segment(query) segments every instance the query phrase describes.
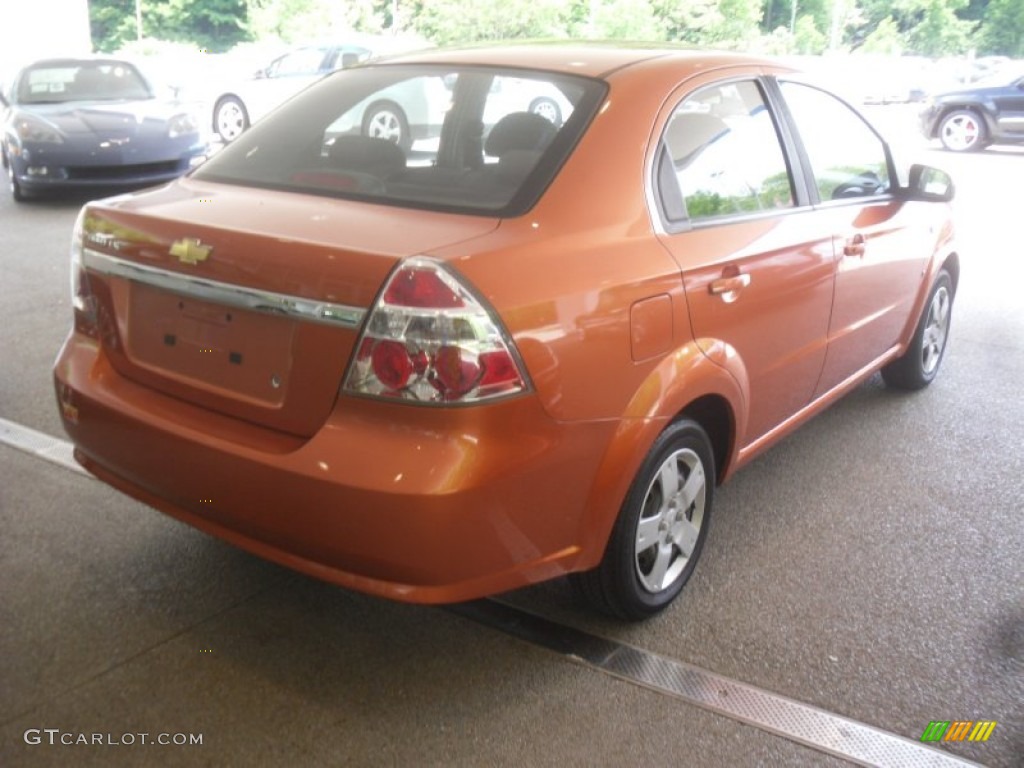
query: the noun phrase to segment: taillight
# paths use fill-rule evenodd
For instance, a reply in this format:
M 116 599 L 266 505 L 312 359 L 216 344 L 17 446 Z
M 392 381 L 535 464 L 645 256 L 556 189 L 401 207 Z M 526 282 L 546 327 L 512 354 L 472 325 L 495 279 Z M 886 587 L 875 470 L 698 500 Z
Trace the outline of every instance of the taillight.
M 458 278 L 438 263 L 422 257 L 406 260 L 391 276 L 369 316 L 344 385 L 346 392 L 420 403 L 452 404 L 477 402 L 526 391 L 526 379 L 511 342 L 494 317 Z
M 71 300 L 74 313 L 74 321 L 76 330 L 91 336 L 98 335 L 97 322 L 96 300 L 90 288 L 88 278 L 83 265 L 85 208 L 83 208 L 76 219 L 71 240 L 70 257 Z

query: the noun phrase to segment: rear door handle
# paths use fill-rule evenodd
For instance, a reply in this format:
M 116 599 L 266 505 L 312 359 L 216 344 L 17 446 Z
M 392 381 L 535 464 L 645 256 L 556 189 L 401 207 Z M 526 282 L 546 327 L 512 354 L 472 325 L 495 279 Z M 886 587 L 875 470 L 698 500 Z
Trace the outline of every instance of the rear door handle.
M 864 257 L 866 248 L 866 240 L 863 234 L 857 233 L 847 240 L 842 252 L 846 256 L 855 257 Z
M 744 273 L 720 278 L 711 282 L 709 286 L 709 292 L 713 295 L 720 295 L 734 293 L 748 286 L 751 281 L 751 275 Z

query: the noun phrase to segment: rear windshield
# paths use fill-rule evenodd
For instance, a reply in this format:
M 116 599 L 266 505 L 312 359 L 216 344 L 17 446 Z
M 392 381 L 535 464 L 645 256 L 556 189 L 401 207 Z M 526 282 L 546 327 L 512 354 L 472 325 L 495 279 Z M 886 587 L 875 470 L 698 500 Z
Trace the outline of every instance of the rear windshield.
M 111 61 L 68 61 L 43 65 L 36 65 L 24 71 L 20 77 L 16 92 L 16 101 L 21 104 L 63 103 L 73 101 L 114 101 L 152 99 L 152 93 L 147 83 L 135 67 L 127 62 Z
M 506 216 L 522 213 L 534 204 L 572 150 L 606 93 L 604 83 L 586 78 L 518 69 L 434 67 L 403 65 L 375 65 L 344 70 L 321 80 L 255 125 L 198 170 L 194 178 L 402 206 Z

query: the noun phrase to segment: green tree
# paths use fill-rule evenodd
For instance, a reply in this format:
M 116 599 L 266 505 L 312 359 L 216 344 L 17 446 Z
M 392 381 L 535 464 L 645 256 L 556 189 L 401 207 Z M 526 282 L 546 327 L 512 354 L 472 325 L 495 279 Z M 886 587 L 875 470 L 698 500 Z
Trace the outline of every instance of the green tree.
M 664 40 L 667 32 L 659 21 L 649 0 L 591 0 L 587 5 L 587 12 L 582 22 L 570 23 L 569 31 L 572 36 L 595 39 L 643 40 Z
M 867 53 L 895 55 L 902 54 L 906 46 L 906 42 L 899 30 L 896 21 L 890 17 L 879 22 L 876 27 L 864 40 L 859 49 L 860 52 Z
M 976 23 L 960 15 L 968 16 L 978 11 L 977 5 L 972 9 L 968 0 L 885 0 L 860 0 L 860 21 L 852 31 L 851 42 L 856 46 L 861 45 L 884 20 L 890 19 L 895 23 L 898 34 L 904 37 L 906 52 L 930 56 L 935 56 L 965 53 L 971 45 L 970 38 Z
M 161 3 L 147 3 L 145 9 L 144 24 L 148 23 L 146 35 L 170 41 L 191 43 L 213 52 L 222 52 L 249 38 L 246 26 L 248 9 L 244 0 L 167 0 Z
M 411 20 L 414 30 L 438 45 L 459 44 L 510 39 L 564 37 L 566 32 L 565 14 L 568 9 L 563 0 L 515 0 L 498 3 L 487 3 L 476 0 L 431 0 L 416 7 Z
M 141 0 L 142 37 L 189 43 L 213 51 L 224 51 L 249 37 L 246 27 L 247 9 L 245 0 Z M 128 42 L 137 39 L 136 0 L 91 0 L 89 5 L 91 30 L 94 47 L 103 52 L 116 51 Z
M 826 35 L 820 29 L 814 15 L 799 16 L 796 22 L 792 45 L 794 53 L 806 55 L 821 54 L 826 50 L 829 41 Z
M 909 31 L 908 40 L 911 49 L 916 53 L 928 56 L 938 56 L 962 53 L 968 48 L 970 36 L 977 23 L 961 20 L 955 13 L 967 7 L 969 0 L 913 0 L 907 4 L 913 8 L 912 14 L 917 22 Z
M 90 30 L 94 48 L 101 52 L 110 53 L 118 50 L 126 43 L 137 39 L 135 8 L 135 0 L 91 0 L 89 4 Z
M 1017 57 L 1024 57 L 1024 0 L 992 0 L 981 22 L 981 40 L 984 53 Z
M 378 33 L 395 22 L 392 14 L 393 8 L 401 8 L 403 4 L 370 0 L 350 0 L 341 4 L 335 0 L 247 0 L 247 32 L 255 40 L 276 39 L 292 43 L 323 37 L 329 33 L 351 30 L 369 33 Z
M 687 0 L 683 3 L 676 0 L 652 0 L 651 7 L 660 28 L 660 38 L 693 44 L 726 47 L 742 47 L 754 40 L 759 34 L 764 11 L 764 0 Z

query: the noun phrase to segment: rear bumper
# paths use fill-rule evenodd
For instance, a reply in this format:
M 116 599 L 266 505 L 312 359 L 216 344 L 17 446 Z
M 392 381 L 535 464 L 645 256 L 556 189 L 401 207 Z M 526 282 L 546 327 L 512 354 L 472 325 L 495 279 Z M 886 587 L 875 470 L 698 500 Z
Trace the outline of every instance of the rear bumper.
M 55 384 L 65 426 L 76 447 L 76 457 L 91 473 L 128 494 L 168 514 L 264 558 L 341 586 L 383 597 L 421 603 L 456 602 L 492 594 L 565 574 L 581 559 L 586 500 L 615 424 L 610 422 L 565 425 L 551 421 L 533 397 L 522 397 L 479 408 L 449 409 L 420 408 L 341 397 L 325 425 L 309 440 L 290 437 L 203 410 L 143 387 L 115 373 L 95 340 L 73 332 L 62 350 L 55 369 Z

